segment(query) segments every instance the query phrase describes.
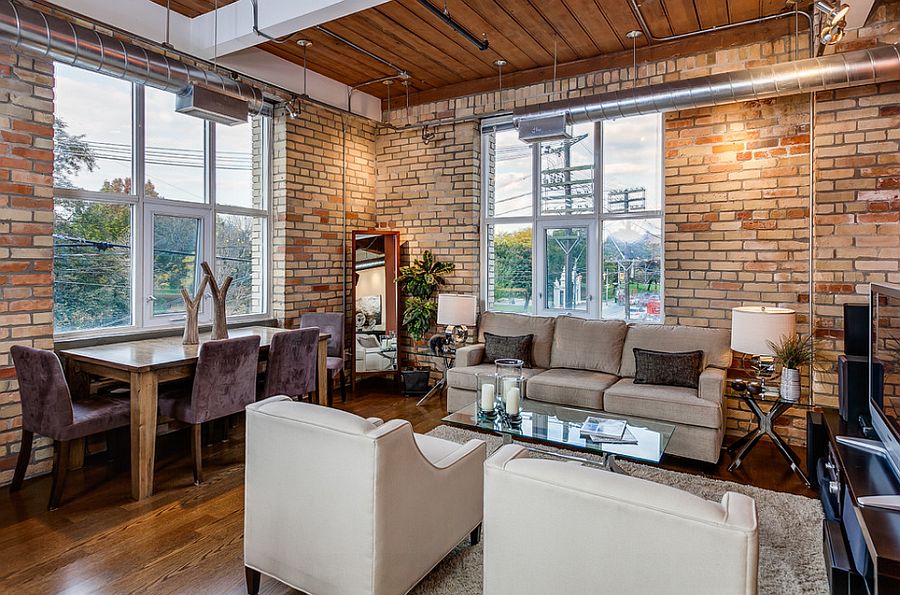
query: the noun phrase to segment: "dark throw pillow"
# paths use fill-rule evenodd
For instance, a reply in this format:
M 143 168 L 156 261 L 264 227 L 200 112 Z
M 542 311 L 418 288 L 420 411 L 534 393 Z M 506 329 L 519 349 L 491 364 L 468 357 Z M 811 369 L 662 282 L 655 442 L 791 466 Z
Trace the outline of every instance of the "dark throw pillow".
M 491 363 L 498 359 L 510 358 L 522 360 L 526 368 L 532 367 L 532 347 L 534 335 L 532 334 L 517 336 L 503 336 L 485 332 L 484 334 L 485 344 L 485 353 L 483 361 Z
M 644 349 L 634 348 L 633 352 L 635 357 L 635 371 L 634 384 L 649 384 L 693 388 L 698 388 L 702 368 L 704 351 L 700 350 L 687 352 L 663 352 Z

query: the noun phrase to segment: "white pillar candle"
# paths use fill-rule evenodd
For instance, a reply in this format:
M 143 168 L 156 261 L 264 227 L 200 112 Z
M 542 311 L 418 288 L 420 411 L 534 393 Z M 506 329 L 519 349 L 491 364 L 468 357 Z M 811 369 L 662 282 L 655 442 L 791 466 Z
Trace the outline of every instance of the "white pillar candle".
M 501 384 L 501 392 L 500 396 L 502 401 L 506 403 L 510 389 L 514 387 L 517 379 L 510 377 L 503 377 Z
M 520 394 L 520 389 L 514 386 L 509 388 L 506 393 L 506 413 L 509 415 L 517 415 L 518 413 Z
M 481 391 L 481 409 L 484 411 L 493 411 L 494 409 L 495 388 L 493 384 L 483 384 Z

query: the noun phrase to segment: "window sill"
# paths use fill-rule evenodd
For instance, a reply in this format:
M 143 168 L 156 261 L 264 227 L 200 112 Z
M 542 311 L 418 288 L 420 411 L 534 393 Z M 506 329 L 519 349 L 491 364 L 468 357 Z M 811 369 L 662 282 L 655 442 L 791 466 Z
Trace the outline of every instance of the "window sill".
M 88 331 L 60 334 L 54 336 L 54 349 L 69 349 L 115 343 L 125 341 L 132 341 L 182 335 L 184 329 L 183 325 L 177 325 L 148 329 L 96 329 Z M 262 315 L 254 317 L 243 317 L 233 322 L 228 324 L 228 328 L 240 328 L 250 326 L 277 326 L 278 320 L 269 316 Z M 200 333 L 211 331 L 211 324 L 201 324 L 199 327 Z

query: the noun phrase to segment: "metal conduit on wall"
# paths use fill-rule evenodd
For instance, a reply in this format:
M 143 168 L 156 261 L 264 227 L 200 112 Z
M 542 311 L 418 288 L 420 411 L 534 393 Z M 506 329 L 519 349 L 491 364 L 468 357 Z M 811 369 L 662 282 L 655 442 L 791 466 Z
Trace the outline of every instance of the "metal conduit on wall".
M 205 70 L 148 50 L 138 46 L 8 0 L 2 0 L 0 4 L 0 39 L 16 47 L 40 53 L 60 62 L 177 94 L 194 84 L 247 101 L 251 115 L 271 114 L 271 106 L 264 101 L 262 92 L 258 89 L 215 72 Z
M 872 84 L 900 80 L 900 46 L 886 45 L 879 47 L 753 68 L 672 82 L 615 91 L 588 97 L 551 102 L 514 110 L 514 119 L 517 123 L 522 120 L 565 114 L 571 124 L 621 118 L 630 116 L 716 106 L 725 104 Z

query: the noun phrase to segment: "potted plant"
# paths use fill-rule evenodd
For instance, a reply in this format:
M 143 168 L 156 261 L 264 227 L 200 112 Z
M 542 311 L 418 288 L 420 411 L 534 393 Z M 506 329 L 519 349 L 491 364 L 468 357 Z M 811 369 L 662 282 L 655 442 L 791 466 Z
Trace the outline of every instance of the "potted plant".
M 814 341 L 810 335 L 805 338 L 801 336 L 785 336 L 778 343 L 768 342 L 776 358 L 782 365 L 780 392 L 781 398 L 787 401 L 798 401 L 801 395 L 800 367 L 810 362 L 812 358 L 814 349 Z
M 445 283 L 444 275 L 451 273 L 456 269 L 454 264 L 437 261 L 431 251 L 426 250 L 420 258 L 416 258 L 410 266 L 401 267 L 397 281 L 404 295 L 404 308 L 402 322 L 403 327 L 417 345 L 421 342 L 430 329 L 437 314 L 437 306 L 434 296 L 435 291 Z M 429 383 L 430 368 L 417 368 L 401 370 L 401 377 L 404 393 L 418 393 L 427 392 Z

